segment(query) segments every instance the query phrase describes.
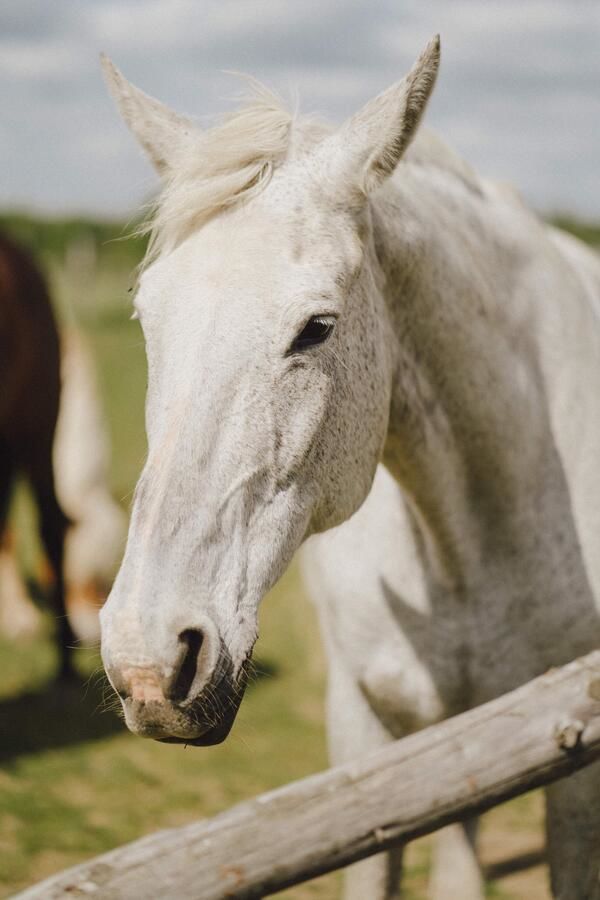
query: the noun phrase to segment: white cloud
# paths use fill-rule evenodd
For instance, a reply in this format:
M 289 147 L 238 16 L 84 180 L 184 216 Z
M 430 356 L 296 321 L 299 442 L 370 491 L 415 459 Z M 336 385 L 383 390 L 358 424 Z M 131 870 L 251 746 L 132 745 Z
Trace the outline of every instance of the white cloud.
M 65 41 L 50 41 L 32 40 L 12 41 L 0 40 L 0 73 L 5 77 L 38 80 L 55 77 L 74 67 L 74 55 L 81 57 L 81 52 Z

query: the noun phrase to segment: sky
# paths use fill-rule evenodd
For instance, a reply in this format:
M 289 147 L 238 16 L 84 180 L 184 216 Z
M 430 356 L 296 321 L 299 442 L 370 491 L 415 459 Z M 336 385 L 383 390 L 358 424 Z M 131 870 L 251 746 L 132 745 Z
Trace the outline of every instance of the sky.
M 0 15 L 0 208 L 28 209 L 49 214 L 91 214 L 107 217 L 128 217 L 156 189 L 157 178 L 118 116 L 102 82 L 98 58 L 100 51 L 108 53 L 131 81 L 181 112 L 194 115 L 203 123 L 232 107 L 240 84 L 231 71 L 253 74 L 306 111 L 339 123 L 374 95 L 404 75 L 430 36 L 441 33 L 442 66 L 426 122 L 483 174 L 514 184 L 531 204 L 544 213 L 563 212 L 600 220 L 600 0 L 135 0 L 1 0 Z

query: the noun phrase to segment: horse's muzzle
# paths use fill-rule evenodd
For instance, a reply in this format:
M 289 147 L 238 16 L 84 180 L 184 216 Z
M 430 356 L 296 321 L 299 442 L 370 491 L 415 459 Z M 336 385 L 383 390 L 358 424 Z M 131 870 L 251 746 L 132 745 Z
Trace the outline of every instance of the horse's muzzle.
M 161 741 L 206 746 L 222 742 L 231 729 L 245 690 L 246 682 L 246 664 L 236 673 L 227 647 L 212 633 L 208 638 L 206 630 L 190 629 L 180 634 L 177 653 L 173 653 L 170 665 L 129 664 L 112 665 L 105 660 L 108 676 L 122 703 L 127 726 L 135 734 Z
M 187 698 L 182 702 L 170 699 L 162 693 L 157 680 L 153 680 L 150 672 L 138 673 L 144 684 L 141 695 L 134 687 L 132 695 L 121 698 L 127 726 L 135 734 L 164 742 L 190 744 L 196 746 L 207 746 L 221 743 L 230 732 L 245 690 L 246 682 L 245 674 L 235 679 L 229 674 L 222 674 L 218 681 L 207 684 L 197 696 Z

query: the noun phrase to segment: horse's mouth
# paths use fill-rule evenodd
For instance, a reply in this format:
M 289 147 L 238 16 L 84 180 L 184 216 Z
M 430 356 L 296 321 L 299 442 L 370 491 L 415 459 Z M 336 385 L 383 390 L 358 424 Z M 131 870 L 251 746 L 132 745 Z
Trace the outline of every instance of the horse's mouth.
M 223 742 L 229 734 L 235 720 L 245 690 L 245 677 L 238 680 L 234 686 L 225 679 L 210 692 L 211 702 L 198 698 L 193 703 L 179 704 L 161 700 L 139 701 L 128 699 L 123 701 L 126 723 L 129 729 L 139 736 L 153 739 L 163 743 L 174 743 L 195 746 L 212 746 Z

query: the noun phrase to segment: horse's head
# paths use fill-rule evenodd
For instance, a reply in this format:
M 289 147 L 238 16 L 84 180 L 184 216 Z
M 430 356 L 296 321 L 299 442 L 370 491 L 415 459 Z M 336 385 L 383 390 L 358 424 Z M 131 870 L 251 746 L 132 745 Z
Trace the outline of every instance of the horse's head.
M 165 740 L 207 745 L 225 739 L 243 694 L 246 667 L 257 635 L 257 611 L 261 599 L 282 573 L 305 537 L 344 521 L 359 507 L 369 491 L 386 434 L 392 379 L 392 364 L 369 217 L 368 194 L 390 174 L 414 132 L 434 82 L 440 47 L 433 41 L 404 80 L 370 103 L 336 133 L 295 122 L 266 95 L 218 128 L 204 133 L 128 84 L 107 61 L 107 77 L 122 113 L 166 180 L 154 223 L 154 259 L 145 268 L 135 303 L 146 341 L 149 377 L 147 407 L 148 458 L 135 495 L 126 555 L 112 592 L 102 612 L 102 652 L 108 675 L 122 699 L 129 727 L 137 733 Z

